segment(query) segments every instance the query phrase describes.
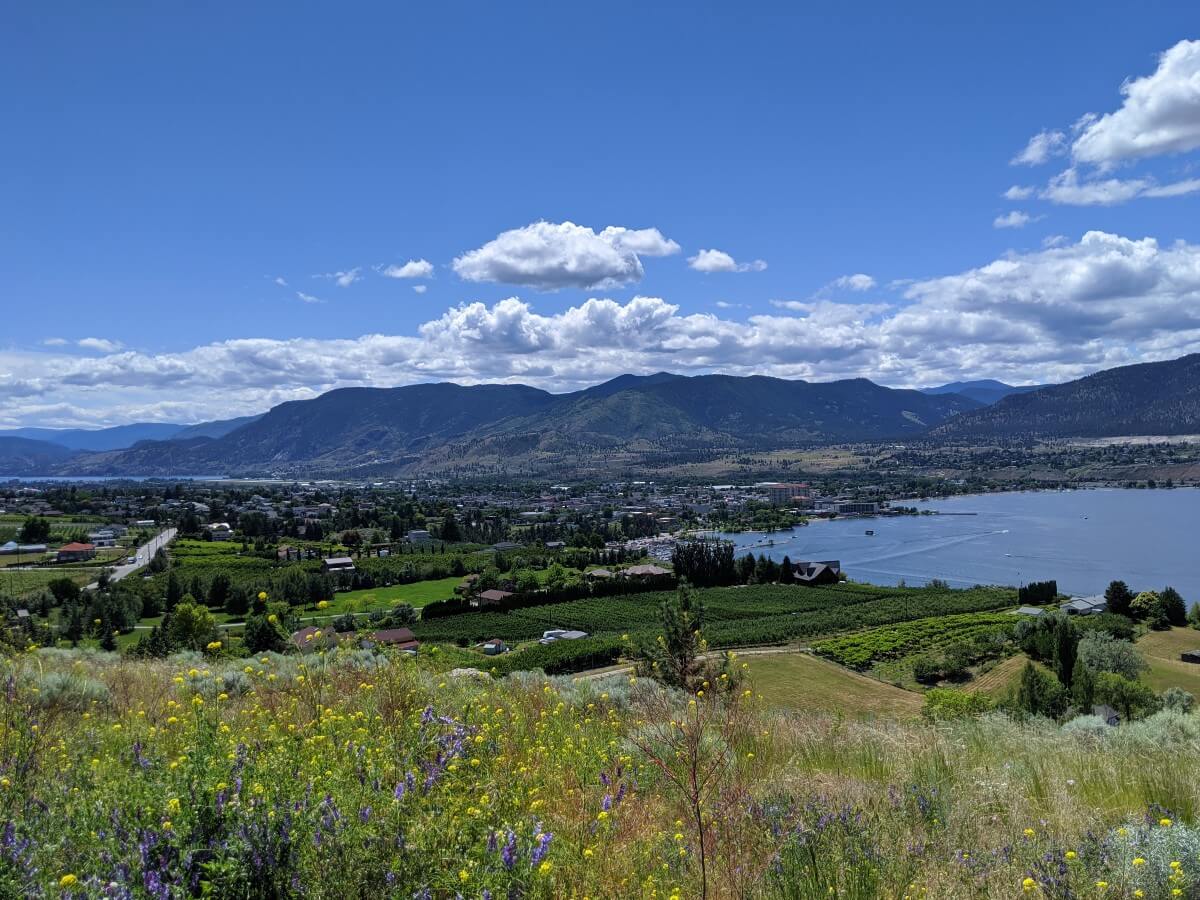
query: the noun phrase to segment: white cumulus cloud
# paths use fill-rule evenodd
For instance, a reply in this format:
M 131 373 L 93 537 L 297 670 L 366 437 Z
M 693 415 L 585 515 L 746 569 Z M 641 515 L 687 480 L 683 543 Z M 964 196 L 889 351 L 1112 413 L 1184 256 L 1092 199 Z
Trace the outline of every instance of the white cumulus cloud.
M 1062 131 L 1043 130 L 1029 140 L 1025 148 L 1009 162 L 1013 165 L 1025 165 L 1034 166 L 1043 164 L 1053 157 L 1064 155 L 1067 150 L 1067 137 Z
M 1007 213 L 996 217 L 993 221 L 994 228 L 1020 228 L 1031 222 L 1031 216 L 1024 212 L 1018 210 L 1014 210 Z
M 1157 69 L 1151 75 L 1126 81 L 1120 89 L 1125 100 L 1119 110 L 1103 115 L 1086 117 L 1070 149 L 1076 161 L 1107 167 L 1127 160 L 1181 153 L 1200 148 L 1200 40 L 1182 40 L 1160 55 Z
M 390 278 L 399 279 L 430 278 L 434 273 L 434 267 L 429 261 L 422 259 L 411 259 L 402 265 L 391 264 L 380 270 L 380 274 Z
M 87 337 L 77 341 L 77 345 L 81 348 L 95 351 L 103 353 L 110 353 L 119 349 L 122 345 L 117 341 L 96 337 Z
M 644 276 L 641 256 L 664 256 L 678 252 L 680 248 L 676 241 L 665 238 L 657 228 L 638 229 L 610 226 L 598 233 L 590 228 L 569 222 L 555 223 L 540 221 L 523 227 L 505 231 L 489 242 L 456 258 L 452 265 L 455 272 L 466 281 L 514 284 L 550 291 L 571 287 L 585 289 L 614 287 L 638 281 Z
M 760 259 L 744 263 L 739 263 L 728 253 L 715 249 L 702 249 L 694 256 L 689 258 L 688 263 L 689 267 L 703 273 L 764 271 L 767 267 L 767 263 Z
M 1021 381 L 1059 381 L 1105 367 L 1200 352 L 1200 245 L 1094 231 L 1035 251 L 1008 254 L 961 272 L 903 283 L 885 302 L 846 303 L 821 291 L 807 300 L 776 300 L 776 311 L 735 320 L 722 311 L 687 313 L 663 297 L 638 296 L 625 302 L 597 296 L 563 310 L 542 313 L 523 298 L 460 303 L 405 334 L 368 334 L 348 339 L 234 339 L 158 354 L 119 349 L 84 355 L 49 349 L 21 352 L 0 348 L 0 425 L 116 423 L 150 419 L 195 421 L 260 411 L 285 400 L 302 399 L 341 386 L 392 386 L 426 381 L 523 382 L 553 390 L 573 389 L 627 372 L 762 374 L 819 380 L 860 376 L 900 387 L 984 377 Z

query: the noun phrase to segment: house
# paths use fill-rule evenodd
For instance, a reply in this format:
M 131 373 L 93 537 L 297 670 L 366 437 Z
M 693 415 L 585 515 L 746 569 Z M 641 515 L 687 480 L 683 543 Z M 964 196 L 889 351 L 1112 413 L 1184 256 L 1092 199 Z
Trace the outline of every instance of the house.
M 508 652 L 509 648 L 504 640 L 496 638 L 484 642 L 479 645 L 485 655 L 493 656 Z
M 155 520 L 149 519 L 143 519 L 134 521 L 135 527 L 142 528 L 153 528 L 156 524 Z
M 629 567 L 621 571 L 620 574 L 626 577 L 653 577 L 669 575 L 671 574 L 670 570 L 651 564 L 642 564 Z
M 8 541 L 0 546 L 0 555 L 13 554 L 18 552 L 18 544 L 14 541 Z
M 602 568 L 596 568 L 585 573 L 587 578 L 601 580 L 614 578 L 614 574 L 609 570 Z
M 500 552 L 511 551 L 521 549 L 522 544 L 510 541 L 501 541 L 492 545 L 492 549 Z
M 1021 606 L 1014 614 L 1035 617 L 1043 615 L 1044 611 L 1041 607 Z
M 116 546 L 116 538 L 111 532 L 103 531 L 98 531 L 89 534 L 88 538 L 91 543 L 98 548 L 110 548 Z
M 545 549 L 552 550 L 557 550 L 565 548 L 566 544 L 564 541 L 546 541 L 544 544 Z
M 471 606 L 476 607 L 496 605 L 512 595 L 512 592 L 495 589 L 490 589 L 481 592 L 478 596 L 472 599 Z
M 1076 597 L 1061 605 L 1060 609 L 1070 615 L 1094 615 L 1107 611 L 1107 600 L 1102 594 L 1086 597 Z
M 799 562 L 793 564 L 793 576 L 796 583 L 810 586 L 815 585 L 832 584 L 839 581 L 841 572 L 840 561 L 834 560 L 825 561 Z
M 90 543 L 71 542 L 60 547 L 56 553 L 56 562 L 73 562 L 90 560 L 96 556 L 96 546 Z
M 322 560 L 322 572 L 326 574 L 346 572 L 352 573 L 356 570 L 353 560 L 349 557 L 333 557 Z
M 205 526 L 213 541 L 226 541 L 231 539 L 233 533 L 230 525 L 225 522 L 218 522 Z
M 311 652 L 317 650 L 334 646 L 343 638 L 332 627 L 320 628 L 313 626 L 308 626 L 295 632 L 291 636 L 292 643 L 303 652 Z
M 369 641 L 376 644 L 396 647 L 402 651 L 415 654 L 419 646 L 419 642 L 411 630 L 407 628 L 402 627 L 373 632 L 370 636 Z
M 578 630 L 553 629 L 544 631 L 543 636 L 539 641 L 540 644 L 547 645 L 560 640 L 575 640 L 588 637 L 588 633 Z
M 1181 661 L 1189 663 L 1200 664 L 1200 650 L 1191 650 L 1189 651 L 1185 651 L 1180 654 Z
M 431 543 L 433 539 L 431 534 L 428 530 L 420 529 L 414 529 L 407 532 L 406 540 L 411 543 Z

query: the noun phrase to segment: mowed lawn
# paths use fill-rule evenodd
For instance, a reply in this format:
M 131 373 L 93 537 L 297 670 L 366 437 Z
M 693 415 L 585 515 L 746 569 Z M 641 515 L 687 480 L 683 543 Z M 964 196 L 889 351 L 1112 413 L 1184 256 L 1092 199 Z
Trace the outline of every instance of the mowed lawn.
M 1179 657 L 1183 651 L 1200 649 L 1200 631 L 1186 627 L 1157 632 L 1151 630 L 1135 644 L 1151 668 L 1143 676 L 1143 680 L 1158 692 L 1174 686 L 1182 688 L 1200 697 L 1200 664 L 1185 663 Z
M 328 609 L 322 612 L 329 614 L 339 614 L 346 611 L 361 612 L 390 608 L 403 602 L 418 608 L 433 602 L 454 598 L 454 588 L 463 581 L 461 576 L 451 576 L 446 578 L 393 586 L 352 591 L 336 594 Z
M 919 714 L 923 703 L 922 695 L 867 677 L 806 653 L 793 652 L 767 655 L 744 657 L 755 691 L 763 696 L 766 703 L 774 708 L 836 712 L 852 716 L 884 716 L 907 718 Z

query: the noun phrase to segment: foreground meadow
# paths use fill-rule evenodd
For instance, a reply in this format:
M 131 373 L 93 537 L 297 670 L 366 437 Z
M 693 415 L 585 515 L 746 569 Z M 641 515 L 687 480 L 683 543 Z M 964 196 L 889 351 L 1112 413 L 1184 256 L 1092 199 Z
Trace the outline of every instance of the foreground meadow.
M 785 897 L 1200 897 L 1200 833 L 1191 827 L 1200 811 L 1200 718 L 1171 711 L 1114 730 L 1085 721 L 1063 727 L 1039 720 L 1021 725 L 999 715 L 935 726 L 911 715 L 854 722 L 825 712 L 775 712 L 749 680 L 723 696 L 688 696 L 627 675 L 589 682 L 520 673 L 498 681 L 476 672 L 444 672 L 435 652 L 412 660 L 345 651 L 304 658 L 272 655 L 231 662 L 188 653 L 163 661 L 134 661 L 96 652 L 41 650 L 6 658 L 0 728 L 0 897 Z

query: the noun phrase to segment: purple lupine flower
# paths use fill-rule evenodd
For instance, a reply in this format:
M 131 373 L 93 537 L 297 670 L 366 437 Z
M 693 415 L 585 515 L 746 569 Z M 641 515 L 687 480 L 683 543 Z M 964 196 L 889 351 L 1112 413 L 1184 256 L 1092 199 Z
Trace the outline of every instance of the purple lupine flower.
M 548 850 L 553 837 L 552 833 L 539 832 L 535 837 L 536 843 L 531 855 L 531 866 L 536 866 L 543 860 Z
M 501 859 L 506 869 L 511 870 L 515 864 L 517 856 L 517 835 L 510 829 L 507 833 L 507 839 L 505 844 L 501 851 Z

